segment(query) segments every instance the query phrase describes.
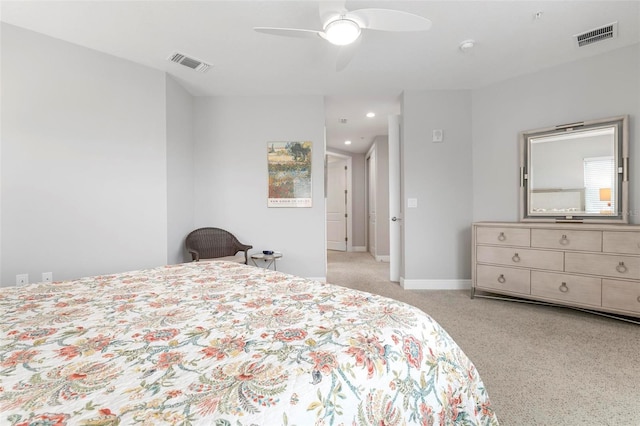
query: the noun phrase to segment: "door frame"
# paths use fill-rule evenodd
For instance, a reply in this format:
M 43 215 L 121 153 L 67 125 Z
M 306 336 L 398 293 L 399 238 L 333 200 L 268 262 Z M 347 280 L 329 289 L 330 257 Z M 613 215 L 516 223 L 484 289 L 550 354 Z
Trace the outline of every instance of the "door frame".
M 348 216 L 346 221 L 347 227 L 347 241 L 346 252 L 353 252 L 353 234 L 352 236 L 353 221 L 352 202 L 353 202 L 352 179 L 352 157 L 348 155 L 338 153 L 330 150 L 326 150 L 325 155 L 327 157 L 331 156 L 346 160 L 347 164 L 346 180 L 347 194 L 346 212 Z M 325 204 L 325 248 L 327 239 L 326 230 L 327 217 L 326 206 L 326 201 Z M 325 199 L 328 191 L 327 187 L 325 194 Z M 329 169 L 324 169 L 327 174 Z M 324 182 L 328 182 L 327 178 Z M 328 157 L 327 159 L 327 165 L 328 163 Z
M 403 222 L 404 216 L 402 199 L 401 195 L 402 189 L 402 184 L 401 173 L 402 167 L 401 144 L 401 129 L 400 124 L 401 118 L 400 114 L 388 116 L 389 176 L 389 214 L 390 280 L 393 282 L 400 282 L 400 278 L 404 275 L 403 244 L 403 240 L 404 226 Z M 397 222 L 391 219 L 396 216 Z

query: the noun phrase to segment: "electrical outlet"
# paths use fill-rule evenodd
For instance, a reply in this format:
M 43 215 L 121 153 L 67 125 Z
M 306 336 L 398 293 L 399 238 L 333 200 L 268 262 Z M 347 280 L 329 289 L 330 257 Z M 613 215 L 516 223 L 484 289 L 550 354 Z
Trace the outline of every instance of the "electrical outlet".
M 16 285 L 19 286 L 24 286 L 28 284 L 29 282 L 29 278 L 28 274 L 19 274 L 17 275 L 16 276 Z
M 43 272 L 42 275 L 42 282 L 51 282 L 53 281 L 52 276 L 52 272 Z

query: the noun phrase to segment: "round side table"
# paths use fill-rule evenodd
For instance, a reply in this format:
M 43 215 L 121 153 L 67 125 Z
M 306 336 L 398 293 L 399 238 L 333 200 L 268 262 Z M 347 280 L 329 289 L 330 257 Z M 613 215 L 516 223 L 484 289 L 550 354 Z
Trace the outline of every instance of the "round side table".
M 255 266 L 261 266 L 258 264 L 261 259 L 265 269 L 269 269 L 273 264 L 273 270 L 275 271 L 277 270 L 276 263 L 278 259 L 282 258 L 282 253 L 276 252 L 270 255 L 266 255 L 263 253 L 259 253 L 251 254 L 250 257 L 252 261 Z

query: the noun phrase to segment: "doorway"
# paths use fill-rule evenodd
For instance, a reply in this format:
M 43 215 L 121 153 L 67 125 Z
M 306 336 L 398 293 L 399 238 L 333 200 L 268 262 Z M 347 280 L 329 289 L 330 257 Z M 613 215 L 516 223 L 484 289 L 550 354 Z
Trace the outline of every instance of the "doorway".
M 352 217 L 351 186 L 351 157 L 335 153 L 327 152 L 327 159 L 326 172 L 327 176 L 326 195 L 326 246 L 328 250 L 345 251 L 352 251 L 352 226 L 351 221 Z

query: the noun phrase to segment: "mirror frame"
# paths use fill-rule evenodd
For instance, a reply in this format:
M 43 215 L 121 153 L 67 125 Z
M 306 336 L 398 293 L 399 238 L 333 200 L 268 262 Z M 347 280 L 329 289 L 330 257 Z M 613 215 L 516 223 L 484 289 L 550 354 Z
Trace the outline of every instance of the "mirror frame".
M 627 224 L 629 220 L 628 186 L 629 182 L 629 164 L 628 141 L 629 137 L 628 122 L 628 115 L 608 118 L 559 125 L 552 127 L 519 132 L 520 154 L 520 222 L 559 222 L 564 223 L 568 222 L 589 223 L 620 223 Z M 613 214 L 559 214 L 555 215 L 547 214 L 532 214 L 529 210 L 531 191 L 529 183 L 529 173 L 531 169 L 531 140 L 545 136 L 553 136 L 581 132 L 590 128 L 602 128 L 605 127 L 615 127 L 615 165 L 617 173 L 616 186 L 617 203 L 616 210 Z

